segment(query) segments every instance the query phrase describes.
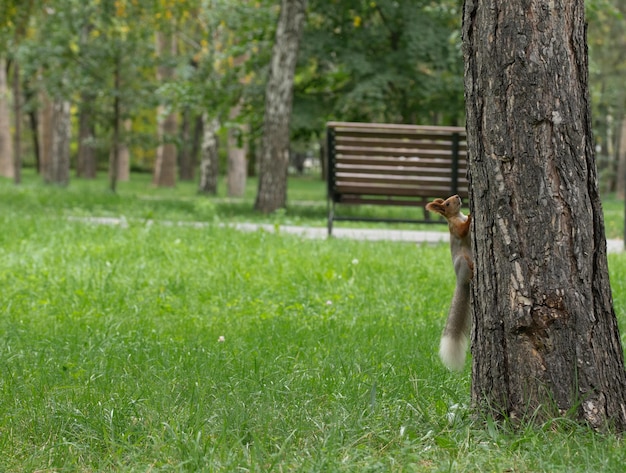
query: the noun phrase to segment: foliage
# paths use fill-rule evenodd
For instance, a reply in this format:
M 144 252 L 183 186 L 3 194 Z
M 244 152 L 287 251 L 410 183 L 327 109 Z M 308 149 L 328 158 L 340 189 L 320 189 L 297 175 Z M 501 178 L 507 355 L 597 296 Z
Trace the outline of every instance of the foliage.
M 626 93 L 623 78 L 626 73 L 626 39 L 623 33 L 626 29 L 626 7 L 623 2 L 616 0 L 595 0 L 587 4 L 587 16 L 589 20 L 589 34 L 588 40 L 590 52 L 590 80 L 595 122 L 596 140 L 605 154 L 611 148 L 611 144 L 607 143 L 611 136 L 616 137 L 616 129 L 620 122 L 626 115 Z
M 27 111 L 38 108 L 35 91 L 41 89 L 74 102 L 76 111 L 87 104 L 93 109 L 102 156 L 108 156 L 114 97 L 121 97 L 122 118 L 133 118 L 133 132 L 123 140 L 132 146 L 134 163 L 149 167 L 156 141 L 156 104 L 161 103 L 175 111 L 205 112 L 221 116 L 226 127 L 231 125 L 227 111 L 240 100 L 243 109 L 236 120 L 250 124 L 253 139 L 261 135 L 265 84 L 279 6 L 277 2 L 238 0 L 156 0 L 151 2 L 132 0 L 5 0 L 0 3 L 0 53 L 19 61 L 28 98 Z M 451 124 L 464 123 L 462 63 L 460 30 L 461 0 L 429 1 L 311 0 L 296 78 L 291 135 L 308 147 L 311 137 L 319 138 L 328 119 Z M 592 0 L 587 3 L 591 57 L 591 81 L 597 141 L 606 145 L 608 127 L 605 118 L 611 112 L 617 122 L 624 112 L 624 95 L 621 80 L 625 61 L 623 55 L 624 6 L 617 0 Z M 170 30 L 178 38 L 178 54 L 158 59 L 155 54 L 155 31 Z M 176 69 L 173 79 L 157 85 L 155 70 L 162 61 Z M 114 86 L 115 70 L 121 73 L 121 87 Z
M 460 49 L 460 1 L 435 2 L 425 1 L 354 1 L 312 2 L 308 29 L 303 42 L 303 51 L 297 85 L 295 127 L 301 129 L 322 128 L 324 121 L 330 118 L 343 120 L 438 124 L 463 123 L 462 55 Z
M 121 119 L 136 115 L 140 109 L 154 106 L 154 84 L 149 73 L 152 63 L 153 49 L 151 29 L 144 27 L 136 27 L 148 13 L 135 2 L 114 2 L 110 1 L 88 2 L 73 0 L 48 0 L 45 7 L 33 18 L 31 32 L 19 49 L 22 72 L 32 96 L 35 90 L 44 90 L 53 97 L 66 99 L 90 109 L 100 136 L 99 146 L 108 150 L 110 143 L 108 133 L 113 126 L 114 112 L 114 98 L 119 97 L 122 104 Z M 120 74 L 121 80 L 118 86 L 115 82 L 115 74 Z M 37 103 L 30 103 L 31 108 L 37 108 Z

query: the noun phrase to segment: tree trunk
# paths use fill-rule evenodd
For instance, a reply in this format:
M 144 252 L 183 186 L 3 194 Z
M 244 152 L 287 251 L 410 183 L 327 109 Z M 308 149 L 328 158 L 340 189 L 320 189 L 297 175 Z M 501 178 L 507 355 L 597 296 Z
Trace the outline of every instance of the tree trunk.
M 584 0 L 537 2 L 514 0 L 506 2 L 466 0 L 464 10 L 465 91 L 471 188 L 472 237 L 475 259 L 475 272 L 472 287 L 473 314 L 472 355 L 472 400 L 475 407 L 486 413 L 524 419 L 568 415 L 585 421 L 595 428 L 610 426 L 623 431 L 626 427 L 626 383 L 621 342 L 613 306 L 607 266 L 605 231 L 599 197 L 591 126 L 584 10 Z
M 32 142 L 36 171 L 39 173 L 41 169 L 40 148 L 39 143 L 39 128 L 38 111 L 33 107 L 28 107 L 29 129 L 33 142 Z M 25 81 L 23 90 L 24 102 L 29 104 L 34 97 L 35 93 L 30 88 L 28 82 Z
M 9 98 L 9 90 L 6 71 L 6 60 L 0 57 L 0 176 L 11 178 L 15 177 L 13 146 L 11 133 Z
M 39 147 L 39 154 L 40 158 L 39 165 L 39 171 L 46 183 L 50 173 L 49 168 L 52 160 L 51 155 L 52 148 L 53 124 L 53 109 L 52 102 L 46 92 L 44 90 L 40 95 L 40 100 L 41 106 L 39 110 L 38 131 L 40 138 L 38 141 Z
M 116 183 L 120 181 L 129 181 L 130 177 L 130 152 L 127 142 L 132 126 L 132 122 L 129 118 L 123 121 L 123 130 L 121 130 L 122 122 L 122 113 L 121 92 L 122 88 L 121 65 L 121 58 L 118 57 L 114 73 L 115 89 L 117 92 L 114 99 L 113 138 L 113 142 L 109 159 L 110 163 L 109 170 L 112 191 L 115 191 Z
M 14 121 L 15 125 L 14 142 L 14 181 L 17 185 L 21 183 L 22 153 L 21 141 L 22 139 L 22 98 L 20 78 L 20 70 L 18 62 L 16 58 L 13 63 L 13 86 L 14 108 Z
M 301 35 L 304 25 L 306 9 L 306 0 L 282 0 L 281 8 L 271 60 L 269 77 L 266 89 L 266 95 L 263 136 L 259 161 L 259 182 L 255 208 L 261 212 L 268 213 L 285 207 L 287 202 L 287 177 L 289 154 L 289 138 L 293 91 L 293 82 Z
M 211 119 L 206 112 L 203 117 L 204 126 L 201 153 L 200 177 L 199 192 L 207 194 L 217 194 L 219 164 L 218 145 L 217 132 L 219 128 L 219 121 L 216 117 Z
M 176 176 L 176 171 L 177 151 L 176 146 L 172 141 L 177 131 L 177 122 L 176 113 L 172 112 L 167 113 L 166 107 L 160 105 L 157 112 L 158 118 L 157 128 L 158 138 L 160 144 L 157 148 L 153 183 L 159 187 L 171 187 L 175 186 Z M 174 56 L 176 53 L 176 43 L 174 35 L 157 32 L 157 53 L 161 60 L 168 56 Z M 170 66 L 160 65 L 157 69 L 157 82 L 162 83 L 173 77 L 173 71 Z
M 126 119 L 123 123 L 123 132 L 118 145 L 119 147 L 117 174 L 118 181 L 125 182 L 130 181 L 130 162 L 131 158 L 130 153 L 130 149 L 128 145 L 128 138 L 132 130 L 132 119 Z
M 617 194 L 619 198 L 624 199 L 626 194 L 626 122 L 626 116 L 621 121 L 621 125 L 618 137 L 618 163 L 616 185 Z
M 116 57 L 115 67 L 113 72 L 114 78 L 114 88 L 116 92 L 114 96 L 113 106 L 112 129 L 113 127 L 111 147 L 109 157 L 109 175 L 110 189 L 112 192 L 116 192 L 117 188 L 119 164 L 120 144 L 121 101 L 120 97 L 121 83 L 121 72 L 120 67 L 121 59 L 118 53 Z
M 81 96 L 81 106 L 78 119 L 79 123 L 77 166 L 77 176 L 87 179 L 95 179 L 97 175 L 97 157 L 94 140 L 95 140 L 95 130 L 91 105 L 94 98 L 91 94 L 83 93 Z
M 195 119 L 195 121 L 192 138 L 191 155 L 191 159 L 194 172 L 198 165 L 200 151 L 203 134 L 203 129 L 204 125 L 203 118 L 203 114 L 198 114 Z
M 228 169 L 227 188 L 229 197 L 242 197 L 245 192 L 247 173 L 247 153 L 248 151 L 246 134 L 250 128 L 246 125 L 242 125 L 235 128 L 230 128 L 228 132 Z M 241 106 L 232 107 L 230 114 L 230 119 L 233 120 L 239 115 Z
M 184 110 L 182 115 L 181 132 L 181 145 L 179 151 L 179 177 L 181 181 L 192 181 L 194 177 L 194 172 L 195 164 L 193 161 L 193 146 L 191 132 L 192 125 L 195 123 L 191 110 L 188 108 Z
M 51 148 L 50 159 L 44 177 L 46 183 L 58 184 L 64 186 L 69 183 L 70 155 L 71 122 L 70 109 L 70 102 L 62 99 L 56 99 L 52 105 L 52 125 Z

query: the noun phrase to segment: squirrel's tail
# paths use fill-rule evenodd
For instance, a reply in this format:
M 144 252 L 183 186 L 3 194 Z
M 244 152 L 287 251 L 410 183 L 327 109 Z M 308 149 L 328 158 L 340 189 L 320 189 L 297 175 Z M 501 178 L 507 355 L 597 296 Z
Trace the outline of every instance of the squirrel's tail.
M 470 329 L 470 288 L 469 283 L 461 284 L 456 286 L 449 313 L 440 343 L 439 355 L 444 365 L 450 369 L 458 371 L 464 368 L 465 361 Z

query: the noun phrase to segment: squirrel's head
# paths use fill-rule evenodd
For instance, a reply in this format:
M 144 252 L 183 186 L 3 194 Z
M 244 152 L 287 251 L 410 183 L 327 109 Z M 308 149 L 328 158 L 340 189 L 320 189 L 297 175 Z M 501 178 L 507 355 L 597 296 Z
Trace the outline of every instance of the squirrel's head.
M 454 195 L 445 200 L 438 198 L 431 202 L 426 205 L 426 209 L 430 211 L 438 213 L 445 217 L 451 217 L 457 215 L 460 211 L 462 202 L 459 195 Z

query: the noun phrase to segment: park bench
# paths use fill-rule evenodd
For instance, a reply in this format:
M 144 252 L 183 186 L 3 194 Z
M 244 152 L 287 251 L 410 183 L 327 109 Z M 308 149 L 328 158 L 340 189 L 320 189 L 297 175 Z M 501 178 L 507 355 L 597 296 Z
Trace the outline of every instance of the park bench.
M 328 122 L 327 129 L 328 233 L 331 237 L 334 221 L 364 221 L 418 223 L 445 223 L 443 219 L 432 217 L 425 209 L 425 205 L 434 198 L 444 198 L 458 193 L 462 198 L 468 197 L 468 183 L 466 178 L 467 162 L 466 130 L 461 127 L 427 126 L 339 122 Z M 351 205 L 417 206 L 423 208 L 423 218 L 372 217 L 338 214 L 339 205 Z

